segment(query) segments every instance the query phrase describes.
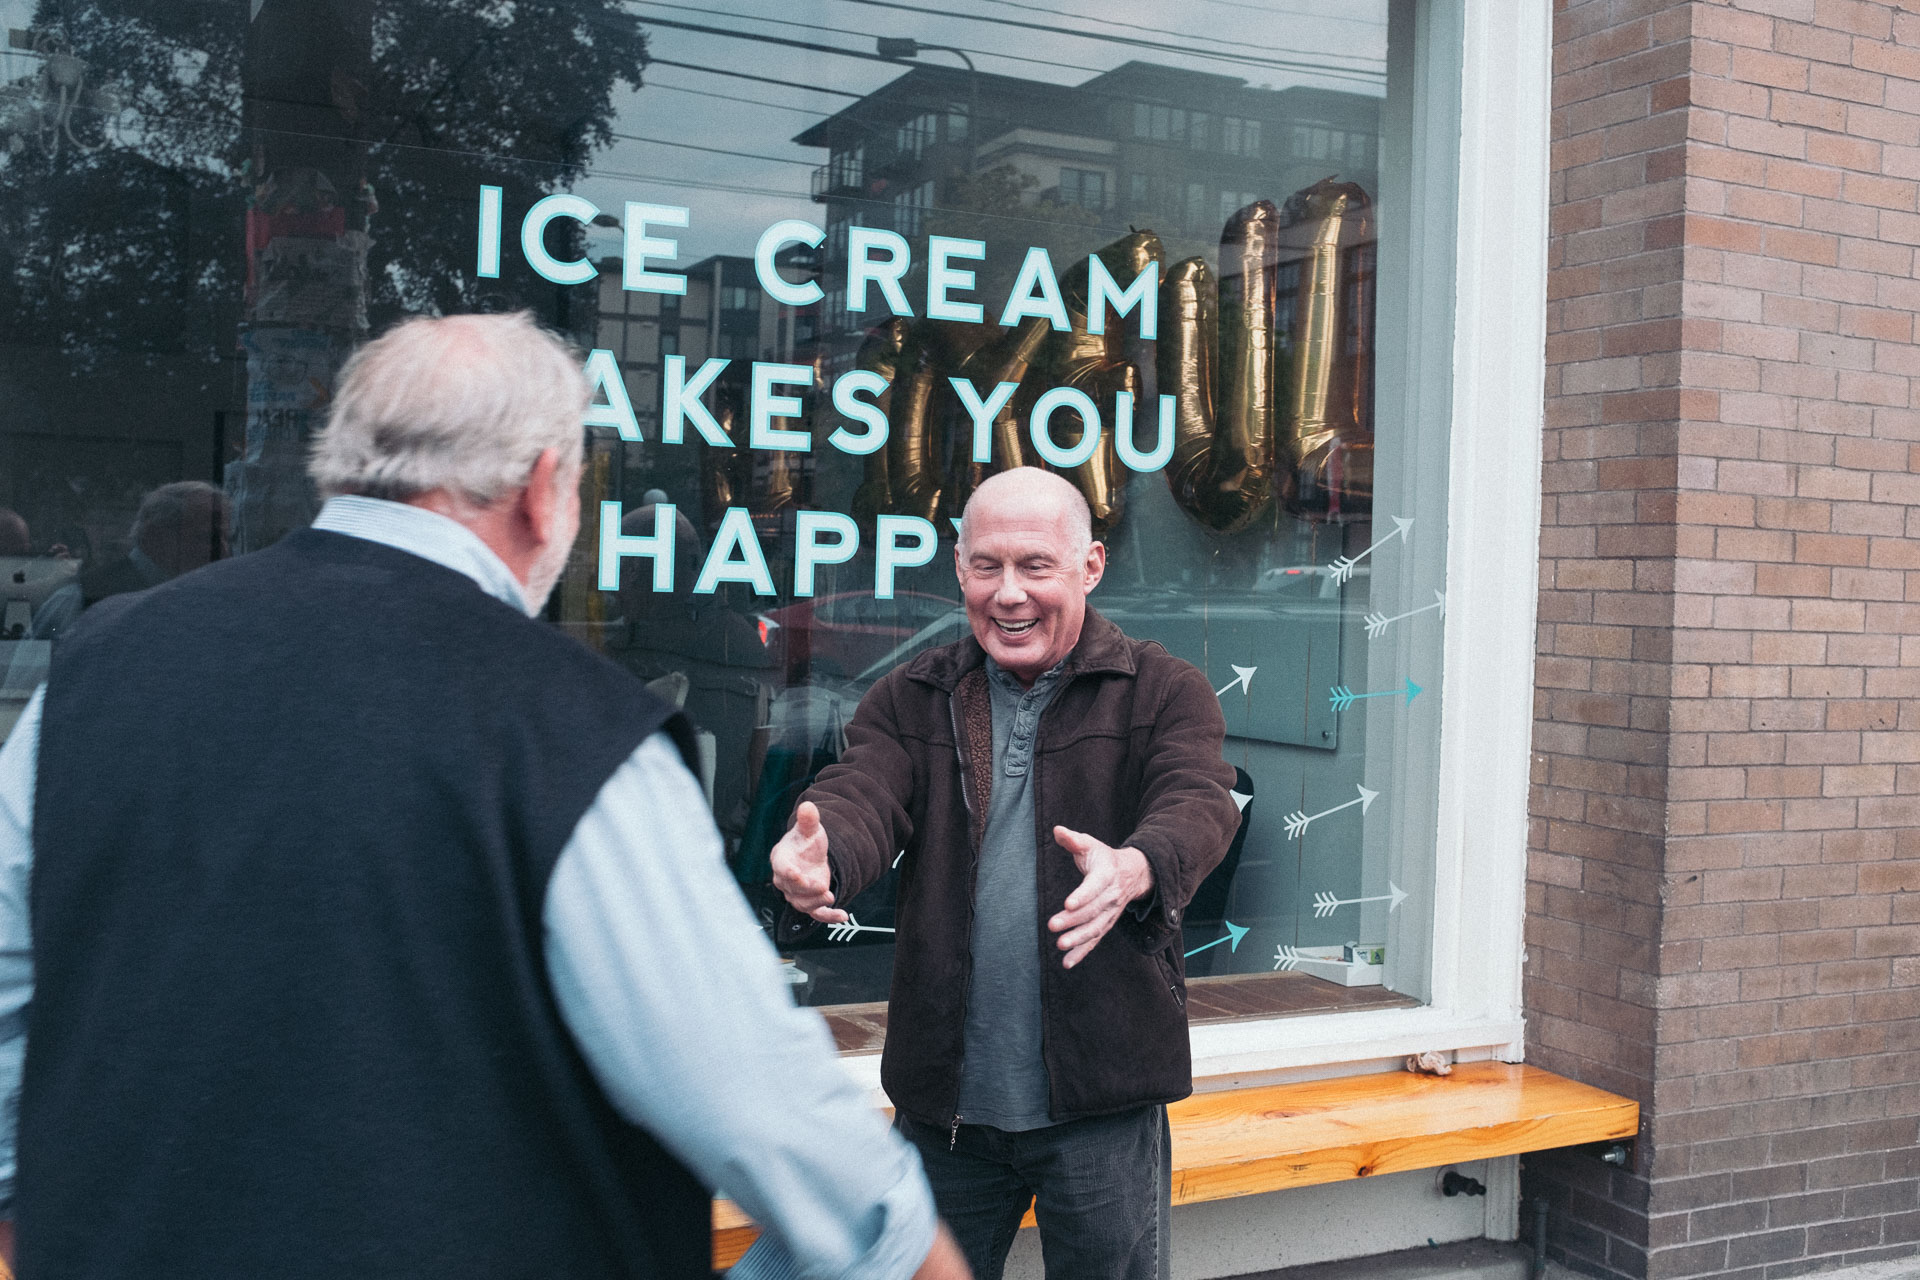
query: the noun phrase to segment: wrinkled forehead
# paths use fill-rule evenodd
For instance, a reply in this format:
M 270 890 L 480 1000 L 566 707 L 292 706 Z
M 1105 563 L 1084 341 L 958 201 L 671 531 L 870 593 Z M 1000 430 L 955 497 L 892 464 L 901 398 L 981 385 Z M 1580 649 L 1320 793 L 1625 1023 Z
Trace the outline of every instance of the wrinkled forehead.
M 1069 512 L 996 505 L 984 511 L 970 512 L 965 518 L 961 553 L 971 558 L 1014 559 L 1042 555 L 1059 560 L 1072 559 L 1081 542 L 1072 525 Z

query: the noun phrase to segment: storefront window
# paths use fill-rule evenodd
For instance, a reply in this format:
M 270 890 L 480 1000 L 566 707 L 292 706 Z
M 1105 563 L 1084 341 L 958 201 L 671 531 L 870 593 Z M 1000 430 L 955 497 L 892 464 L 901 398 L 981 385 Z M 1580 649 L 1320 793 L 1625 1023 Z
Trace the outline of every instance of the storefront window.
M 1429 958 L 1448 430 L 1443 396 L 1419 420 L 1375 408 L 1409 403 L 1393 351 L 1410 330 L 1408 265 L 1423 224 L 1412 181 L 1410 0 L 1159 6 L 861 6 L 851 0 L 693 8 L 657 0 L 460 5 L 369 0 L 0 0 L 0 571 L 6 572 L 0 720 L 18 713 L 67 621 L 96 598 L 263 547 L 313 518 L 302 462 L 347 352 L 407 313 L 529 308 L 594 355 L 585 528 L 548 616 L 684 705 L 707 734 L 709 797 L 742 890 L 771 923 L 768 853 L 809 779 L 837 758 L 859 696 L 896 663 L 967 634 L 951 563 L 957 516 L 980 480 L 1011 465 L 1050 465 L 1085 493 L 1111 560 L 1094 607 L 1205 670 L 1226 712 L 1243 829 L 1188 914 L 1186 945 L 1198 1013 L 1251 1014 L 1423 998 Z M 790 956 L 799 997 L 823 1006 L 885 999 L 897 872 L 850 904 L 858 927 L 820 932 Z M 849 518 L 829 539 L 807 512 Z

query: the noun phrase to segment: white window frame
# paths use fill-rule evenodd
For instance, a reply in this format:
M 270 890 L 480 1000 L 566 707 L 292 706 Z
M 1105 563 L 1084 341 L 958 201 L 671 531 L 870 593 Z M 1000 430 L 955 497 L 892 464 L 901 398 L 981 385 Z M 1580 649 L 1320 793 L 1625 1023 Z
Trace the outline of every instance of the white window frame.
M 1204 1024 L 1191 1029 L 1196 1089 L 1205 1091 L 1386 1068 L 1408 1054 L 1435 1049 L 1472 1059 L 1520 1060 L 1523 1054 L 1522 973 L 1543 420 L 1551 34 L 1548 7 L 1531 0 L 1421 0 L 1413 6 L 1417 27 L 1412 161 L 1423 217 L 1410 266 L 1411 310 L 1423 339 L 1408 385 L 1415 390 L 1450 386 L 1451 422 L 1437 846 L 1429 1003 L 1422 1006 Z M 855 1080 L 879 1094 L 879 1054 L 842 1059 Z M 1457 139 L 1458 169 L 1446 175 L 1422 158 L 1445 156 Z

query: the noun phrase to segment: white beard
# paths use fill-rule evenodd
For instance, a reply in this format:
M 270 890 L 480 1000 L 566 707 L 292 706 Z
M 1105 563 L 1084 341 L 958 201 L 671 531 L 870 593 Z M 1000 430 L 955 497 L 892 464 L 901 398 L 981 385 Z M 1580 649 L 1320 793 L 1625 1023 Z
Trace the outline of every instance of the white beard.
M 572 539 L 564 541 L 557 540 L 544 549 L 539 558 L 532 567 L 526 587 L 527 611 L 530 616 L 538 616 L 543 610 L 566 565 L 572 546 Z

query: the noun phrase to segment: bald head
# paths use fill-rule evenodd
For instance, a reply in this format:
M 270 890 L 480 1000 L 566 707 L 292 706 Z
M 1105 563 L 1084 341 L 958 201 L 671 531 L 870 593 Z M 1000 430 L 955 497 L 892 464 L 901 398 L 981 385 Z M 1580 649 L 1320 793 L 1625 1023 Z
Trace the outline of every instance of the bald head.
M 988 656 L 1026 686 L 1064 660 L 1077 644 L 1086 618 L 1086 596 L 1097 586 L 1105 567 L 1105 547 L 1092 540 L 1089 507 L 1076 489 L 1061 477 L 1035 468 L 1020 468 L 994 476 L 976 490 L 965 508 L 956 564 L 971 632 Z
M 1052 513 L 1058 517 L 1064 542 L 1064 552 L 1076 558 L 1084 556 L 1092 541 L 1092 514 L 1086 499 L 1074 485 L 1055 473 L 1034 467 L 1018 467 L 992 475 L 972 493 L 963 511 L 959 550 L 963 557 L 969 548 L 969 531 L 977 514 L 996 516 L 1001 512 Z

